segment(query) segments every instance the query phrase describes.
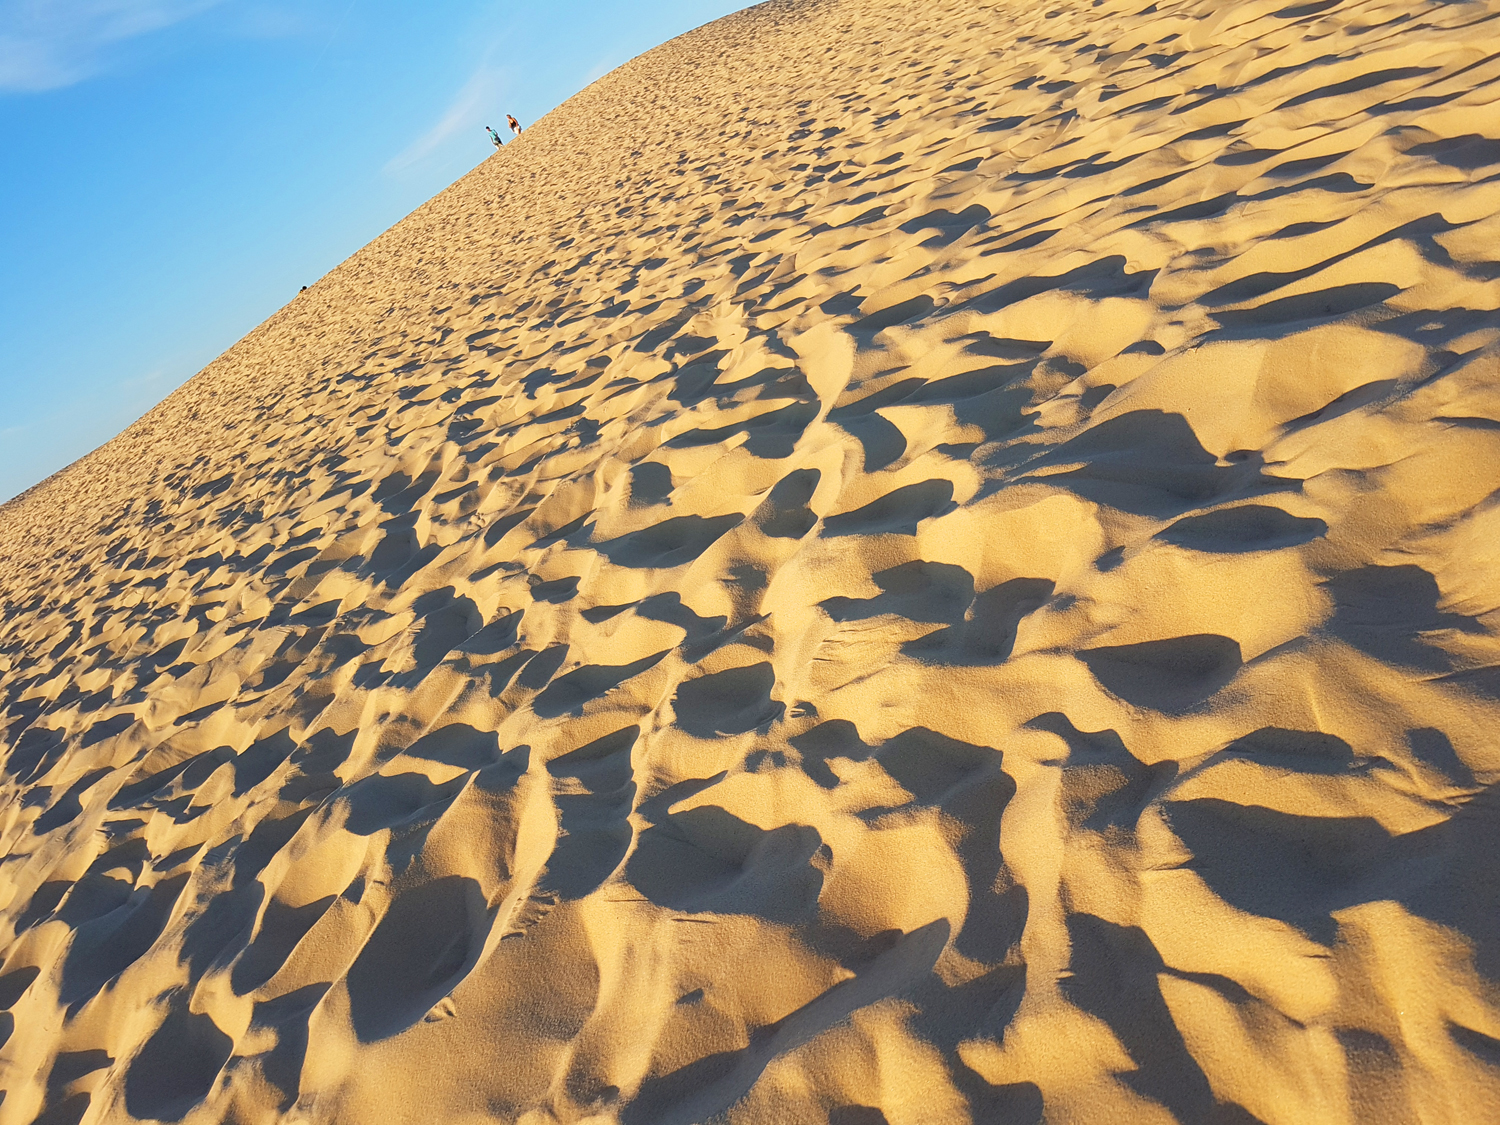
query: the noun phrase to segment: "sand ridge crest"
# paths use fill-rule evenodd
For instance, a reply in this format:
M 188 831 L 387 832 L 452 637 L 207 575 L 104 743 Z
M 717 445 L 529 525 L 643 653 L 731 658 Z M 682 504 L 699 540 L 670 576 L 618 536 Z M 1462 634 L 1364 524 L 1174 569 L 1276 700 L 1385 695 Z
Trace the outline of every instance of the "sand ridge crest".
M 1500 96 L 1494 4 L 1353 2 L 961 4 L 783 0 L 707 25 L 607 75 L 321 280 L 114 441 L 0 509 L 0 1122 L 888 1122 L 1327 1122 L 1488 1120 L 1500 1063 L 1493 850 L 1498 648 L 1494 577 Z

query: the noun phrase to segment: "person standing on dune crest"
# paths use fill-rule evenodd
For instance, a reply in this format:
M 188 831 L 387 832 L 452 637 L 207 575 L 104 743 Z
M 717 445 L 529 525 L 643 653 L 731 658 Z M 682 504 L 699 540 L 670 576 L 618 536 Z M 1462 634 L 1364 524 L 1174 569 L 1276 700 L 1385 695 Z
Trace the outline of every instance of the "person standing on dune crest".
M 497 149 L 501 147 L 503 143 L 499 134 L 491 126 L 486 126 L 486 131 L 494 145 Z
M 522 128 L 519 122 L 513 115 L 507 114 L 507 118 L 508 124 L 512 132 L 517 136 L 521 135 Z

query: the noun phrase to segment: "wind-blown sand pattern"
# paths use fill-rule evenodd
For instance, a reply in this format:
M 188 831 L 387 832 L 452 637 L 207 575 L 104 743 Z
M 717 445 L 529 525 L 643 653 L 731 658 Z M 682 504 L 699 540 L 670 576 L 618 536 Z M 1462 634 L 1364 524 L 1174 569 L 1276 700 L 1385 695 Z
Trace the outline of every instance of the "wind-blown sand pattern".
M 688 1123 L 1475 1122 L 1500 1120 L 1500 475 L 1500 5 L 1400 0 L 1006 4 L 835 0 L 765 4 L 668 43 L 596 83 L 314 286 L 119 438 L 2 509 L 0 1122 Z

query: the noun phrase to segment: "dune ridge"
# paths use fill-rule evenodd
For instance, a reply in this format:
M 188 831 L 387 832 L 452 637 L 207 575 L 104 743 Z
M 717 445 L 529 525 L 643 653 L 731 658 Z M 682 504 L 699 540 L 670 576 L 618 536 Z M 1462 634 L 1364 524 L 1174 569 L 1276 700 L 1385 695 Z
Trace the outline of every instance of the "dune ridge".
M 1500 5 L 1370 0 L 994 3 L 774 0 L 675 39 L 599 80 L 310 288 L 118 438 L 0 509 L 0 1122 L 618 1122 L 622 1125 L 1114 1122 L 1315 1123 L 1500 1121 L 1500 643 L 1496 469 L 1500 462 Z

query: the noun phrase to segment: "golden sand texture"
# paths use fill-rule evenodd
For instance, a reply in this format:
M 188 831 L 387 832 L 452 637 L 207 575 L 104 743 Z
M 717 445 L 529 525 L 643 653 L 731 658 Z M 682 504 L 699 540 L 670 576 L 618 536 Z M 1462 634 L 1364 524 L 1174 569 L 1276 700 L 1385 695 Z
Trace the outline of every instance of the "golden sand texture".
M 1500 0 L 909 2 L 780 0 L 675 39 L 596 83 L 311 288 L 119 438 L 1 509 L 0 1125 L 112 1122 L 886 1125 L 1168 1122 L 1250 1125 L 1500 1121 L 1500 354 Z

